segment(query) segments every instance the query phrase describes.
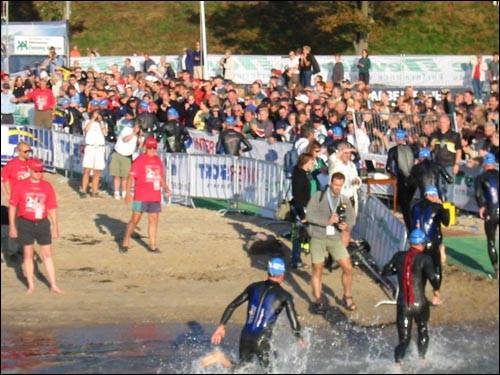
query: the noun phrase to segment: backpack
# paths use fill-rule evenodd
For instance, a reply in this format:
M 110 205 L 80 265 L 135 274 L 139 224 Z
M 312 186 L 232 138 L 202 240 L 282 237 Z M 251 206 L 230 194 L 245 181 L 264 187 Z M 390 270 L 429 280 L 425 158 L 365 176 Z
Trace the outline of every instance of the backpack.
M 298 153 L 297 149 L 295 148 L 295 144 L 294 144 L 291 150 L 287 151 L 285 155 L 284 156 L 284 167 L 285 176 L 288 180 L 292 178 L 293 171 L 295 166 L 297 165 L 299 156 Z

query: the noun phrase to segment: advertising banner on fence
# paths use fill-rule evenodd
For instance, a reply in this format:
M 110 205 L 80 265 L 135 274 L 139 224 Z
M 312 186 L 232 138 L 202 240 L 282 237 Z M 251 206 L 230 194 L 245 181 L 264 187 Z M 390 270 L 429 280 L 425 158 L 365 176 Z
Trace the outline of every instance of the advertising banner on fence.
M 190 155 L 184 154 L 178 154 L 160 153 L 160 156 L 164 162 L 167 182 L 172 190 L 174 196 L 190 197 L 190 188 L 191 184 L 190 177 Z
M 419 87 L 471 87 L 471 73 L 470 56 L 465 55 L 453 56 L 442 56 L 422 55 L 418 56 L 394 55 L 381 56 L 371 55 L 370 84 L 375 85 L 402 87 L 410 84 Z M 283 70 L 288 60 L 287 56 L 271 55 L 234 55 L 235 63 L 236 83 L 249 84 L 257 80 L 267 83 L 271 73 L 271 69 L 278 69 Z M 115 64 L 121 67 L 126 56 L 111 56 L 109 57 L 80 57 L 71 59 L 72 65 L 76 62 L 84 68 L 92 67 L 100 71 L 109 70 L 110 65 Z M 344 65 L 344 78 L 354 81 L 358 78 L 357 62 L 360 56 L 343 56 L 342 61 Z M 334 60 L 333 56 L 316 56 L 321 69 L 320 73 L 325 81 L 331 79 L 334 64 Z M 211 77 L 222 73 L 219 62 L 223 55 L 208 54 L 208 73 Z M 168 54 L 165 58 L 177 72 L 179 69 L 179 56 Z M 137 70 L 142 70 L 142 64 L 144 60 L 142 56 L 131 56 L 132 63 Z M 160 56 L 151 56 L 157 64 L 160 60 Z M 492 59 L 488 56 L 484 58 L 487 63 Z
M 233 199 L 237 189 L 235 176 L 236 172 L 236 158 L 224 156 L 212 155 L 189 155 L 190 191 L 191 197 L 223 199 Z

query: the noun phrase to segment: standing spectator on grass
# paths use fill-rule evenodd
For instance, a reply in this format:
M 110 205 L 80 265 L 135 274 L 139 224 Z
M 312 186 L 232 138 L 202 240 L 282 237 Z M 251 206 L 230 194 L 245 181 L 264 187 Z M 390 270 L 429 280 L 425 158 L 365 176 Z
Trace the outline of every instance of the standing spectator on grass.
M 134 75 L 135 73 L 135 69 L 133 65 L 131 63 L 131 59 L 129 58 L 125 58 L 124 63 L 120 71 L 122 77 L 126 77 L 130 75 Z
M 368 57 L 368 50 L 363 48 L 362 52 L 362 56 L 358 61 L 357 65 L 359 74 L 359 81 L 361 81 L 368 85 L 369 83 L 370 76 L 369 75 L 369 71 L 371 67 L 371 62 L 369 58 Z
M 487 63 L 483 61 L 483 57 L 481 55 L 477 55 L 471 59 L 472 71 L 472 82 L 475 100 L 478 102 L 482 102 L 482 96 L 483 84 L 487 77 L 488 68 Z
M 148 251 L 154 253 L 159 253 L 161 252 L 157 246 L 157 233 L 159 217 L 161 210 L 162 189 L 169 196 L 171 196 L 171 191 L 165 179 L 164 167 L 163 163 L 157 153 L 157 140 L 153 137 L 148 137 L 145 142 L 146 152 L 138 157 L 132 164 L 131 170 L 127 181 L 125 202 L 128 204 L 132 203 L 132 216 L 130 221 L 127 226 L 125 235 L 122 243 L 119 249 L 120 253 L 127 253 L 131 236 L 139 222 L 143 213 L 148 213 L 148 224 L 149 244 Z M 133 203 L 131 189 L 133 184 L 134 187 Z
M 286 66 L 286 74 L 288 78 L 287 86 L 290 90 L 294 90 L 300 82 L 300 74 L 299 70 L 300 58 L 294 50 L 289 52 L 289 60 Z
M 101 173 L 105 167 L 105 138 L 108 132 L 107 126 L 98 110 L 94 110 L 91 115 L 91 118 L 84 123 L 83 130 L 85 141 L 84 155 L 82 164 L 83 170 L 82 183 L 80 193 L 81 198 L 87 198 L 87 189 L 89 184 L 91 171 L 92 173 L 92 191 L 90 196 L 96 198 L 98 195 L 99 184 Z
M 77 45 L 74 45 L 73 48 L 70 53 L 70 57 L 73 58 L 77 58 L 81 57 L 81 54 L 79 50 Z
M 494 81 L 498 82 L 499 78 L 499 53 L 494 51 L 492 61 L 489 62 L 488 67 L 488 76 L 491 87 L 493 81 Z
M 20 103 L 28 101 L 33 101 L 35 105 L 34 124 L 37 127 L 51 129 L 52 125 L 53 111 L 56 105 L 56 100 L 51 89 L 47 88 L 47 80 L 41 78 L 38 83 L 38 87 L 24 96 L 15 100 L 15 103 Z
M 222 74 L 225 80 L 228 81 L 234 81 L 235 79 L 235 60 L 234 56 L 232 56 L 231 50 L 227 49 L 224 56 L 219 63 L 222 69 Z
M 333 83 L 340 84 L 344 78 L 344 66 L 341 60 L 341 55 L 336 53 L 335 58 L 335 64 L 333 68 L 332 77 L 332 79 Z
M 149 54 L 145 53 L 144 55 L 143 70 L 144 73 L 147 73 L 152 65 L 155 65 L 156 67 L 156 62 L 150 58 Z
M 311 48 L 307 45 L 303 47 L 299 65 L 300 69 L 300 82 L 303 88 L 311 87 L 311 76 L 320 72 L 319 64 L 317 62 L 315 57 L 311 53 Z
M 195 49 L 193 52 L 193 67 L 194 73 L 193 75 L 195 79 L 203 79 L 202 64 L 202 53 L 200 43 L 198 40 L 195 45 Z
M 24 258 L 24 269 L 28 285 L 27 294 L 32 294 L 34 290 L 34 266 L 33 261 L 35 241 L 39 244 L 42 256 L 47 272 L 51 291 L 55 293 L 63 293 L 56 283 L 55 270 L 52 258 L 52 251 L 51 247 L 52 239 L 58 239 L 58 223 L 56 211 L 57 205 L 54 189 L 50 183 L 43 180 L 43 161 L 38 159 L 30 159 L 27 164 L 30 171 L 30 177 L 18 183 L 13 191 L 9 201 L 9 237 L 18 239 L 19 244 L 23 246 Z
M 138 145 L 138 141 L 141 134 L 140 122 L 135 122 L 134 127 L 124 127 L 119 134 L 117 141 L 114 147 L 114 151 L 111 156 L 110 167 L 109 165 L 110 175 L 114 177 L 114 198 L 118 200 L 121 198 L 125 199 L 126 191 L 126 185 L 132 161 L 132 157 L 136 150 Z M 120 192 L 120 185 L 121 187 L 121 195 Z

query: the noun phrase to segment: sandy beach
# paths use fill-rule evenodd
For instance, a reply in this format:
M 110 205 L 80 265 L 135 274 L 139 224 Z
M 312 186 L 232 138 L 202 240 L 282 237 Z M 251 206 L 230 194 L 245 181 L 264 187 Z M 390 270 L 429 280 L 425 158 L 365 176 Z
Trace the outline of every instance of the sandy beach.
M 130 207 L 106 194 L 99 198 L 80 199 L 76 191 L 62 176 L 46 174 L 46 178 L 55 186 L 59 206 L 60 238 L 54 241 L 54 258 L 59 286 L 66 292 L 62 296 L 49 293 L 45 277 L 45 269 L 41 263 L 37 263 L 36 289 L 33 295 L 27 296 L 20 263 L 1 263 L 2 326 L 31 328 L 129 323 L 165 323 L 195 321 L 213 324 L 217 323 L 226 305 L 251 282 L 265 278 L 265 250 L 270 248 L 283 251 L 289 258 L 291 243 L 287 240 L 267 248 L 262 242 L 250 243 L 257 233 L 264 235 L 274 235 L 285 230 L 287 226 L 271 225 L 268 220 L 251 216 L 233 214 L 223 217 L 210 210 L 196 209 L 175 205 L 165 206 L 160 218 L 159 239 L 161 254 L 149 254 L 145 248 L 147 241 L 147 221 L 145 217 L 139 226 L 138 235 L 132 240 L 129 254 L 118 254 L 117 240 L 121 239 L 130 215 Z M 348 312 L 337 303 L 341 295 L 340 270 L 325 273 L 324 285 L 331 308 L 325 317 L 312 315 L 309 310 L 311 294 L 309 283 L 310 268 L 288 273 L 284 287 L 293 294 L 302 325 L 332 324 L 347 319 L 364 326 L 394 323 L 395 317 L 395 306 L 373 307 L 376 303 L 386 297 L 379 287 L 357 268 L 354 272 L 353 295 L 358 307 L 357 312 Z M 431 325 L 440 325 L 462 321 L 498 321 L 499 315 L 498 281 L 467 272 L 456 266 L 446 266 L 442 290 L 443 305 L 432 310 Z M 244 320 L 245 308 L 240 308 L 231 320 L 237 324 Z M 77 185 L 79 181 L 71 181 L 71 185 Z

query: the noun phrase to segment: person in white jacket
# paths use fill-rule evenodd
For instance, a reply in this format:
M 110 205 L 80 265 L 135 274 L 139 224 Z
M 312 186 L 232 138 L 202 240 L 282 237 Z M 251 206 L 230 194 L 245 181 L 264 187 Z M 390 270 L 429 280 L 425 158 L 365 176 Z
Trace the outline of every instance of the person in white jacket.
M 339 172 L 343 174 L 346 178 L 341 193 L 346 197 L 350 199 L 354 207 L 356 215 L 358 211 L 358 190 L 361 186 L 362 180 L 360 179 L 355 165 L 352 161 L 352 152 L 355 151 L 347 142 L 339 145 L 337 152 L 330 155 L 328 162 L 328 170 L 330 179 L 334 173 Z
M 477 55 L 472 57 L 470 62 L 472 66 L 471 77 L 474 94 L 476 101 L 482 102 L 482 97 L 483 93 L 482 92 L 483 84 L 487 77 L 488 67 L 486 63 L 481 55 Z
M 231 50 L 226 50 L 224 57 L 221 59 L 219 63 L 222 68 L 223 74 L 224 79 L 228 81 L 233 81 L 234 83 L 235 77 L 235 59 L 232 55 L 232 54 Z

